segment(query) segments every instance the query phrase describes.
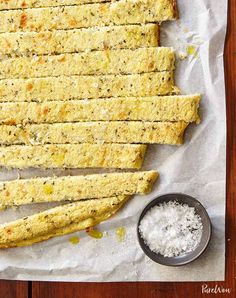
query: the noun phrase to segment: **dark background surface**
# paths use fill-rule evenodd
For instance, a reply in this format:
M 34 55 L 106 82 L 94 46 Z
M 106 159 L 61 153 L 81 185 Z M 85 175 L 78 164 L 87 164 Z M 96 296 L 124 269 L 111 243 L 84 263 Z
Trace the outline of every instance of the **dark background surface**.
M 28 282 L 6 281 L 0 281 L 0 298 L 59 298 L 150 298 L 174 298 L 223 297 L 236 297 L 236 288 L 235 284 L 236 280 L 236 189 L 236 0 L 229 0 L 228 30 L 225 51 L 225 66 L 226 84 L 227 106 L 227 124 L 228 128 L 227 153 L 227 206 L 226 235 L 227 243 L 226 282 L 215 282 L 207 283 L 208 287 L 214 288 L 216 286 L 231 289 L 231 294 L 202 294 L 202 287 L 203 283 L 163 283 L 159 282 L 145 283 L 72 283 L 46 282 Z

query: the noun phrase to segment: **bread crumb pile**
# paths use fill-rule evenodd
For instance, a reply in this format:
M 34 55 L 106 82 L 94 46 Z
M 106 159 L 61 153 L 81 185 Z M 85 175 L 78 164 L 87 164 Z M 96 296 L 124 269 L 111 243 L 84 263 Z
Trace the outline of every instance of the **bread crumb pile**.
M 173 257 L 182 255 L 194 251 L 199 244 L 202 236 L 203 225 L 200 216 L 196 214 L 195 209 L 196 208 L 190 207 L 186 204 L 180 204 L 175 201 L 168 201 L 170 202 L 157 205 L 149 210 L 141 221 L 139 227 L 139 231 L 147 246 L 153 251 L 167 257 Z

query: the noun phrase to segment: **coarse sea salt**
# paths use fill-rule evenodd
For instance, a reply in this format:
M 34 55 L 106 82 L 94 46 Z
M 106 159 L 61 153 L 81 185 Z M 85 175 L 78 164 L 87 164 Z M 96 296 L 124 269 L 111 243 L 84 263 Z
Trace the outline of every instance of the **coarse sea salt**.
M 173 257 L 182 255 L 194 251 L 199 244 L 202 236 L 203 226 L 200 216 L 196 213 L 195 208 L 191 207 L 186 204 L 181 204 L 175 201 L 168 201 L 170 202 L 157 205 L 149 210 L 140 222 L 139 229 L 141 236 L 146 244 L 151 250 L 166 257 Z

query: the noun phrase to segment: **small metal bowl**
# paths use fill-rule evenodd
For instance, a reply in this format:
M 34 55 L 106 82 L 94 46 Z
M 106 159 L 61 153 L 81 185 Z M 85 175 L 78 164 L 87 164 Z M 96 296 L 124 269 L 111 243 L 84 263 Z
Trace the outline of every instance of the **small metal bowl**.
M 168 266 L 180 266 L 185 265 L 197 259 L 206 249 L 209 243 L 211 236 L 212 229 L 211 228 L 211 223 L 210 219 L 206 210 L 200 202 L 191 196 L 179 193 L 172 193 L 164 195 L 158 197 L 149 203 L 144 209 L 141 214 L 138 222 L 137 231 L 139 243 L 142 249 L 147 256 L 151 259 L 157 263 Z M 195 250 L 191 252 L 175 257 L 165 257 L 150 250 L 150 248 L 145 244 L 144 240 L 141 236 L 139 229 L 140 222 L 149 210 L 153 207 L 162 203 L 166 203 L 170 201 L 175 201 L 181 204 L 186 204 L 191 207 L 195 208 L 196 212 L 201 218 L 203 226 L 203 231 L 201 240 L 199 244 Z

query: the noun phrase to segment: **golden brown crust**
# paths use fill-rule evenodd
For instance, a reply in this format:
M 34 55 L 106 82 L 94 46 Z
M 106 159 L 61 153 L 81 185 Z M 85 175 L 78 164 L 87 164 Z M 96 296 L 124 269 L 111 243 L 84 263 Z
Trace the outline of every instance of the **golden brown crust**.
M 158 25 L 157 28 L 156 33 L 157 43 L 160 47 L 161 45 L 161 38 L 160 40 L 161 36 L 161 26 Z
M 177 2 L 177 0 L 171 0 L 172 2 L 173 9 L 174 11 L 174 15 L 177 20 L 179 17 L 179 12 Z

